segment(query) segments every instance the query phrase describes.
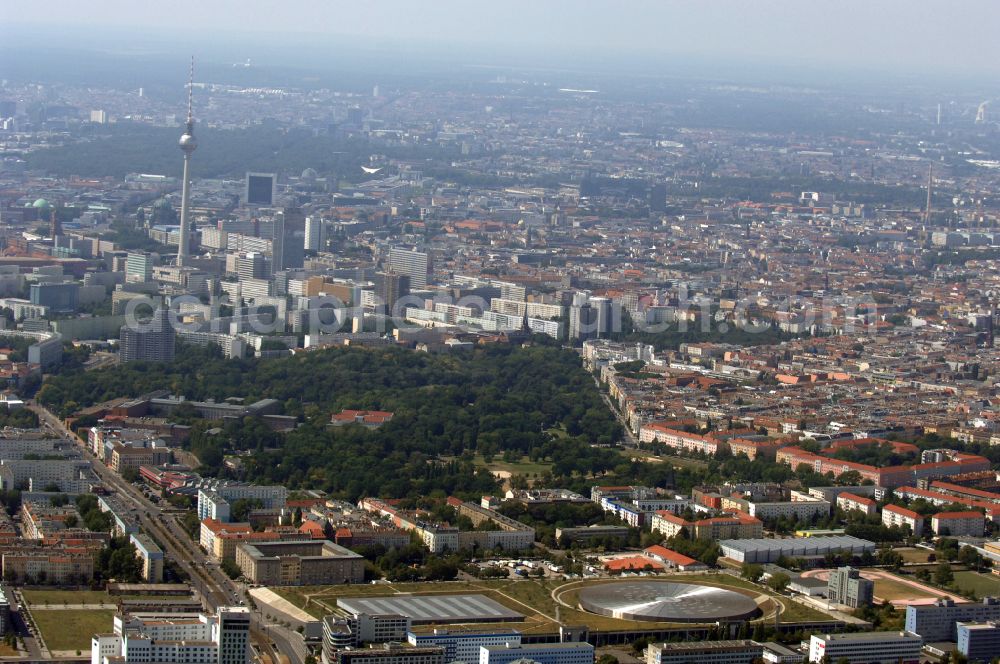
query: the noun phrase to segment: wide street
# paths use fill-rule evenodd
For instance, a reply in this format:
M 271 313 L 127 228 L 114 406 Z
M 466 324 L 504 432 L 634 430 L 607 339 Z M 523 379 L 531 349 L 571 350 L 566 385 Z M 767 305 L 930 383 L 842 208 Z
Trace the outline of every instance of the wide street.
M 3 590 L 10 606 L 12 623 L 14 632 L 22 641 L 29 657 L 32 659 L 38 659 L 43 657 L 41 645 L 37 636 L 32 633 L 20 610 L 20 605 L 19 596 L 14 592 L 14 588 L 7 584 L 3 584 Z
M 100 479 L 128 504 L 144 529 L 155 537 L 164 548 L 164 553 L 188 575 L 190 584 L 196 590 L 208 612 L 223 606 L 237 606 L 247 601 L 244 588 L 232 580 L 203 552 L 178 523 L 178 515 L 172 510 L 164 509 L 149 500 L 139 489 L 116 474 L 92 455 L 82 440 L 66 427 L 57 417 L 32 400 L 27 406 L 39 416 L 42 425 L 78 443 Z M 280 625 L 264 623 L 260 612 L 253 612 L 252 632 L 263 652 L 273 654 L 272 644 L 293 663 L 301 663 L 309 652 L 300 636 Z

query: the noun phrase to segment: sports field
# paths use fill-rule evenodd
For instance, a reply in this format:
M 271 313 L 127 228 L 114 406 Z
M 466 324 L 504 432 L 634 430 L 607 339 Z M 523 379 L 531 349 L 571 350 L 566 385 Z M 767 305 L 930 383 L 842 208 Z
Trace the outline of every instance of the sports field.
M 920 590 L 908 584 L 903 583 L 890 578 L 878 578 L 874 580 L 874 596 L 879 599 L 894 602 L 902 600 L 921 600 L 934 599 L 944 595 Z
M 387 596 L 398 594 L 431 595 L 480 593 L 525 616 L 524 622 L 510 625 L 526 633 L 546 633 L 557 629 L 557 616 L 565 624 L 584 624 L 595 630 L 618 630 L 635 629 L 637 625 L 666 627 L 669 623 L 639 623 L 591 614 L 576 607 L 576 592 L 587 585 L 613 582 L 620 579 L 566 580 L 500 580 L 436 583 L 414 583 L 297 587 L 273 587 L 273 591 L 318 618 L 334 611 L 338 597 Z M 686 574 L 664 575 L 646 578 L 726 587 L 757 598 L 765 617 L 772 619 L 777 609 L 780 622 L 817 621 L 832 620 L 826 614 L 779 596 L 732 575 L 717 573 L 694 575 Z
M 955 584 L 964 595 L 970 595 L 974 592 L 976 597 L 981 599 L 986 596 L 1000 596 L 1000 576 L 986 573 L 979 573 L 972 571 L 960 571 L 954 573 L 955 579 Z

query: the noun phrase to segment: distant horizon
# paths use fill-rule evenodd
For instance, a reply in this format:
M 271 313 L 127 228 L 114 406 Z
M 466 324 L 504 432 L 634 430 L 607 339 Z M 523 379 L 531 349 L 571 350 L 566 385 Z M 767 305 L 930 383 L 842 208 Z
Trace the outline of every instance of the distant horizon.
M 551 51 L 542 57 L 524 50 L 515 54 L 483 48 L 467 60 L 453 58 L 455 44 L 438 44 L 430 46 L 399 42 L 366 51 L 350 50 L 362 39 L 350 35 L 334 46 L 299 42 L 294 57 L 279 46 L 250 41 L 245 33 L 234 33 L 232 41 L 203 41 L 191 38 L 158 48 L 154 44 L 53 42 L 30 39 L 67 26 L 47 26 L 39 33 L 23 32 L 18 36 L 29 43 L 8 42 L 0 46 L 0 61 L 0 77 L 10 77 L 10 69 L 45 72 L 33 62 L 16 63 L 14 55 L 47 55 L 66 58 L 66 75 L 88 64 L 87 60 L 123 60 L 122 69 L 138 75 L 144 62 L 171 60 L 185 64 L 193 54 L 201 67 L 231 67 L 249 59 L 255 69 L 332 72 L 343 66 L 354 75 L 413 77 L 422 74 L 439 76 L 454 72 L 496 71 L 497 75 L 511 73 L 566 75 L 584 77 L 619 77 L 626 79 L 677 80 L 726 84 L 874 90 L 893 96 L 905 90 L 960 95 L 1000 96 L 1000 81 L 970 74 L 959 76 L 946 72 L 918 72 L 813 62 L 774 62 L 763 59 L 730 60 L 696 54 L 662 54 L 628 57 L 626 53 L 613 56 L 593 52 Z M 186 73 L 186 65 L 177 68 L 178 76 Z M 292 37 L 288 34 L 269 33 L 273 37 Z M 21 29 L 38 27 L 22 25 L 6 27 Z M 29 78 L 45 82 L 45 74 Z M 92 82 L 83 77 L 79 82 Z
M 98 1 L 103 11 L 61 0 L 41 6 L 4 6 L 1 32 L 8 47 L 43 51 L 76 50 L 98 54 L 128 53 L 149 56 L 184 56 L 191 51 L 202 51 L 205 61 L 242 61 L 249 57 L 271 67 L 327 68 L 332 55 L 348 56 L 343 62 L 392 72 L 395 67 L 434 64 L 438 70 L 472 67 L 567 69 L 579 73 L 673 76 L 707 79 L 824 84 L 826 78 L 838 85 L 900 79 L 899 85 L 975 87 L 987 94 L 1000 70 L 1000 48 L 987 26 L 1000 24 L 1000 4 L 973 0 L 966 15 L 979 17 L 974 21 L 929 14 L 930 3 L 888 0 L 873 8 L 855 0 L 839 3 L 834 14 L 785 0 L 764 0 L 752 3 L 720 2 L 707 7 L 665 0 L 661 3 L 636 0 L 619 9 L 601 0 L 583 5 L 559 0 L 538 3 L 510 0 L 503 12 L 494 7 L 441 0 L 420 13 L 404 0 L 386 0 L 355 5 L 301 1 L 276 12 L 271 4 L 219 2 L 197 4 L 184 0 L 167 7 L 141 7 L 119 0 Z

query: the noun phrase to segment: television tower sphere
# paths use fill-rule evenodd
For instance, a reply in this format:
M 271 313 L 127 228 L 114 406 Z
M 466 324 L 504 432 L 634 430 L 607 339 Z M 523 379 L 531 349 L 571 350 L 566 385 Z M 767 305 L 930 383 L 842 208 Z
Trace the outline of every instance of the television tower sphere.
M 197 140 L 189 130 L 182 135 L 179 141 L 179 145 L 182 151 L 189 154 L 197 148 Z

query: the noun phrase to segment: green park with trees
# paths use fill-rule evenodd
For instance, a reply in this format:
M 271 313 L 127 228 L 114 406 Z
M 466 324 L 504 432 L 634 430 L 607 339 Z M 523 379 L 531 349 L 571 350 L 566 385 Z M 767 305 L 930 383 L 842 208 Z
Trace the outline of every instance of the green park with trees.
M 182 347 L 174 364 L 131 363 L 81 374 L 53 376 L 38 393 L 39 401 L 62 416 L 117 397 L 134 397 L 160 389 L 195 400 L 241 398 L 248 404 L 260 399 L 277 399 L 285 415 L 296 417 L 300 424 L 290 432 L 275 432 L 258 417 L 215 423 L 194 419 L 189 445 L 207 475 L 225 476 L 232 471 L 224 465 L 226 455 L 241 454 L 241 479 L 286 485 L 290 488 L 317 488 L 351 500 L 366 495 L 402 497 L 441 493 L 474 496 L 497 490 L 498 480 L 473 460 L 476 453 L 487 459 L 507 452 L 550 463 L 553 476 L 581 479 L 610 471 L 621 458 L 610 447 L 620 439 L 621 429 L 577 355 L 552 343 L 538 341 L 525 347 L 499 344 L 453 354 L 425 354 L 394 347 L 373 349 L 332 348 L 273 360 L 226 360 L 215 349 Z M 394 418 L 375 430 L 357 425 L 329 427 L 330 415 L 345 409 L 393 411 Z

